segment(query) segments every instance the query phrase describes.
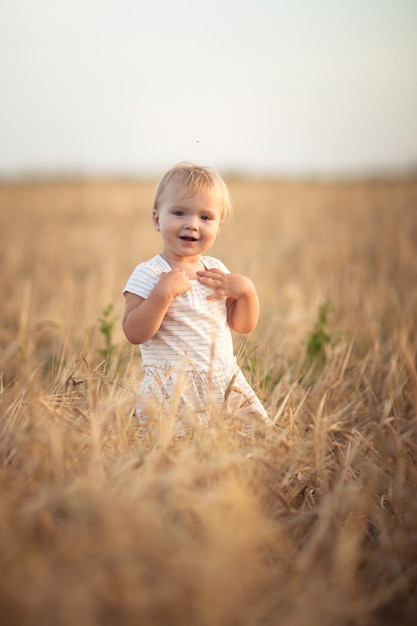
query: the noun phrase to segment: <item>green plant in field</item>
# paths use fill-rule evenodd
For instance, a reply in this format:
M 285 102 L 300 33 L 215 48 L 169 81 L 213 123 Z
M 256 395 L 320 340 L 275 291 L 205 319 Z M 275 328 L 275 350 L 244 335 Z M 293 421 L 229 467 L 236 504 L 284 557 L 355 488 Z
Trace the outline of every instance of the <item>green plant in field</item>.
M 329 301 L 325 301 L 319 308 L 318 318 L 314 327 L 307 341 L 306 349 L 307 359 L 315 368 L 319 368 L 323 367 L 326 361 L 326 346 L 331 340 L 331 336 L 327 329 L 328 319 L 329 314 L 334 310 L 332 303 Z
M 264 364 L 264 360 L 259 358 L 256 354 L 249 354 L 247 357 L 247 363 L 243 365 L 243 369 L 248 373 L 252 385 L 256 387 L 261 396 L 264 397 L 277 385 L 282 376 L 280 373 L 273 371 L 273 369 Z
M 116 346 L 113 342 L 113 335 L 115 320 L 113 313 L 114 306 L 113 303 L 109 303 L 103 310 L 99 318 L 100 330 L 104 340 L 104 347 L 99 350 L 100 356 L 104 358 L 105 362 L 108 363 L 115 350 Z

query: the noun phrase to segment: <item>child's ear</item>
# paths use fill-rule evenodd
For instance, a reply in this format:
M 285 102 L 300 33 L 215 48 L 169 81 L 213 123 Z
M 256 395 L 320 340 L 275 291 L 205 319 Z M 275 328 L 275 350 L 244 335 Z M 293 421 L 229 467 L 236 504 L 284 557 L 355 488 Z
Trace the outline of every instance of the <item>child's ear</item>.
M 156 230 L 158 231 L 160 230 L 159 221 L 159 217 L 156 211 L 153 211 L 153 216 L 152 214 L 153 220 L 153 222 Z

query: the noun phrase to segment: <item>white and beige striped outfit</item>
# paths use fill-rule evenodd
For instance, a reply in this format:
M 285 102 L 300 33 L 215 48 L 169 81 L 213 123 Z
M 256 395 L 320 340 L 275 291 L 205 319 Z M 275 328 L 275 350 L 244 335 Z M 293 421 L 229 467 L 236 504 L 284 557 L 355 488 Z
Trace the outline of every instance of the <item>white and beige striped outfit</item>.
M 196 415 L 200 423 L 206 423 L 211 407 L 221 410 L 232 411 L 237 417 L 253 414 L 268 422 L 266 411 L 245 378 L 234 357 L 232 337 L 227 320 L 226 299 L 206 300 L 212 290 L 197 280 L 190 280 L 193 289 L 174 298 L 157 333 L 140 346 L 144 376 L 138 392 L 138 403 L 136 412 L 140 422 L 145 422 L 147 418 L 147 408 L 151 404 L 160 407 L 162 414 L 170 410 L 174 398 L 180 413 Z M 128 280 L 124 290 L 146 299 L 163 273 L 172 269 L 162 256 L 158 255 L 150 260 L 138 265 Z M 217 268 L 225 272 L 230 272 L 220 260 L 206 256 L 201 258 L 206 269 Z

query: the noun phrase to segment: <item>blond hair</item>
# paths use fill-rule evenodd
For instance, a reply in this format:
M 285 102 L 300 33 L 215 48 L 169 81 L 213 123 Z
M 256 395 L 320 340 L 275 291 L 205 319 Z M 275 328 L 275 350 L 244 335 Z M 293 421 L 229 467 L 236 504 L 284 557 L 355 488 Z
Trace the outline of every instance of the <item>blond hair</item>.
M 217 195 L 220 203 L 222 219 L 232 212 L 232 201 L 227 187 L 224 181 L 217 171 L 210 167 L 200 166 L 187 162 L 180 162 L 167 171 L 159 183 L 155 194 L 153 210 L 158 211 L 158 202 L 168 186 L 173 183 L 186 189 L 187 196 L 190 197 L 198 193 L 214 194 Z

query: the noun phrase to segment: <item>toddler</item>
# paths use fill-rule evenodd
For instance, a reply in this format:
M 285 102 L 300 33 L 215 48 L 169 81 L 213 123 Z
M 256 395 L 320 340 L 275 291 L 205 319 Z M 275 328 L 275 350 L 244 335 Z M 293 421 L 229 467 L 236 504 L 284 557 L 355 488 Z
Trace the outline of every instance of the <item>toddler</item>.
M 127 339 L 134 344 L 140 344 L 144 377 L 139 389 L 136 413 L 140 424 L 144 425 L 157 410 L 162 417 L 174 411 L 179 419 L 194 420 L 206 425 L 212 410 L 227 412 L 237 419 L 256 416 L 269 423 L 266 411 L 237 364 L 233 351 L 231 330 L 241 333 L 249 333 L 256 325 L 259 313 L 259 303 L 254 284 L 246 276 L 231 273 L 219 259 L 204 255 L 214 243 L 223 221 L 231 209 L 231 200 L 225 183 L 215 170 L 183 162 L 173 167 L 164 175 L 157 188 L 153 209 L 153 222 L 162 239 L 162 251 L 151 259 L 138 265 L 128 280 L 124 290 L 126 304 L 123 319 L 123 329 Z

